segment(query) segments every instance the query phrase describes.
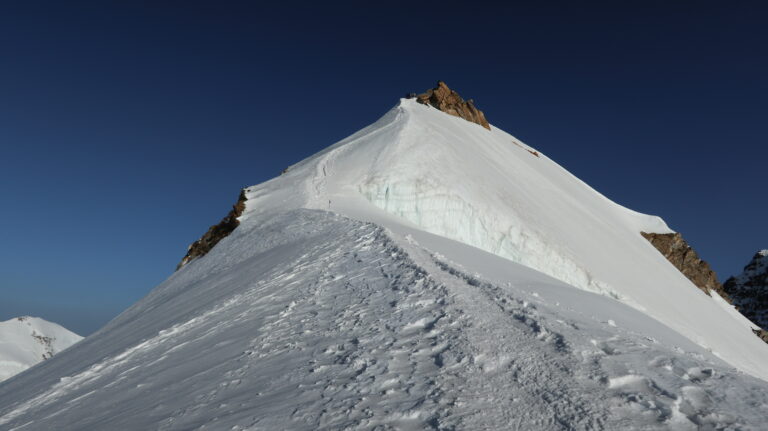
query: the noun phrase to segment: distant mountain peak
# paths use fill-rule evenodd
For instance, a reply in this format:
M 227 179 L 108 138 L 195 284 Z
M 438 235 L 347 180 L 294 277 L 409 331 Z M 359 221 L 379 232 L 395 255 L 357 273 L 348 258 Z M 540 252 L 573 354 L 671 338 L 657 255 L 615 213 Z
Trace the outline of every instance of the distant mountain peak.
M 742 274 L 736 277 L 741 279 L 745 282 L 752 281 L 756 278 L 761 279 L 764 283 L 759 284 L 768 288 L 768 249 L 764 249 L 759 251 L 754 255 L 749 263 L 745 266 Z
M 44 360 L 49 359 L 59 352 L 82 339 L 80 336 L 56 324 L 37 317 L 27 316 L 21 316 L 0 323 L 0 382 Z
M 490 126 L 484 115 L 484 113 L 475 107 L 473 100 L 470 99 L 465 101 L 457 92 L 449 88 L 444 81 L 438 81 L 436 87 L 428 90 L 424 93 L 415 96 L 417 102 L 426 105 L 434 107 L 450 115 L 462 118 L 470 122 L 478 124 L 490 131 Z
M 764 249 L 757 252 L 739 275 L 730 277 L 724 284 L 724 288 L 731 297 L 736 308 L 762 330 L 754 331 L 768 343 L 768 249 Z

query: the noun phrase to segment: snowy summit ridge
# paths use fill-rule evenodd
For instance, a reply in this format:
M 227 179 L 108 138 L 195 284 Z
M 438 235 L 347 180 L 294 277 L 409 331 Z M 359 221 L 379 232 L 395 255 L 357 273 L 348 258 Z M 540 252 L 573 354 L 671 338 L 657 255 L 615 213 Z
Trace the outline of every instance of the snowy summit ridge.
M 377 122 L 291 167 L 279 177 L 244 190 L 243 206 L 228 234 L 204 237 L 202 250 L 152 292 L 92 336 L 23 375 L 0 386 L 0 428 L 25 430 L 70 429 L 256 430 L 287 429 L 577 429 L 760 429 L 768 412 L 768 346 L 752 334 L 752 324 L 716 294 L 701 292 L 639 233 L 672 233 L 660 218 L 634 212 L 607 199 L 541 153 L 491 125 L 488 130 L 413 99 L 403 99 Z

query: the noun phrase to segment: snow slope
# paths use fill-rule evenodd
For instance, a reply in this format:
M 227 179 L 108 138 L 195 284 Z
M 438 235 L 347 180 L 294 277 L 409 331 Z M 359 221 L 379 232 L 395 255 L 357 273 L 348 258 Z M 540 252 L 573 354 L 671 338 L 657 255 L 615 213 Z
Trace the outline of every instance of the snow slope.
M 610 298 L 574 288 L 528 268 L 454 241 L 419 231 L 403 237 L 375 225 L 316 210 L 297 209 L 260 218 L 258 223 L 244 224 L 206 256 L 178 272 L 102 330 L 23 376 L 0 385 L 0 429 L 23 430 L 75 429 L 244 430 L 305 429 L 619 429 L 694 429 L 711 426 L 759 430 L 768 411 L 768 384 L 736 371 L 703 349 L 640 312 Z M 455 260 L 478 264 L 483 273 L 471 274 Z M 437 256 L 430 248 L 447 252 Z
M 248 201 L 239 227 L 205 256 L 191 262 L 101 330 L 56 357 L 0 385 L 0 429 L 27 430 L 68 429 L 253 430 L 302 429 L 761 429 L 768 414 L 767 348 L 749 331 L 749 324 L 692 286 L 637 231 L 669 231 L 660 219 L 635 213 L 612 203 L 542 155 L 537 157 L 506 133 L 483 128 L 410 101 L 403 101 L 378 122 L 288 170 L 287 174 L 247 190 Z
M 7 379 L 44 360 L 49 359 L 54 355 L 82 339 L 79 335 L 73 333 L 57 324 L 49 322 L 39 318 L 23 316 L 6 321 L 0 323 L 0 381 Z

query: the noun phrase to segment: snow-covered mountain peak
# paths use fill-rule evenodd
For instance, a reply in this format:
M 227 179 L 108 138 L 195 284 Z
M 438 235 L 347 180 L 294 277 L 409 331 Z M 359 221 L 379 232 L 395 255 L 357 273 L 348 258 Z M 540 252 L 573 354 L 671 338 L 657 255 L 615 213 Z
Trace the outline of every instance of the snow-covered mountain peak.
M 0 382 L 44 360 L 49 359 L 56 354 L 82 339 L 79 335 L 75 334 L 59 325 L 40 318 L 28 316 L 22 316 L 0 323 Z
M 768 347 L 750 332 L 753 325 L 717 295 L 706 296 L 665 259 L 639 232 L 672 233 L 662 219 L 623 208 L 585 184 L 543 154 L 493 126 L 489 130 L 411 99 L 404 99 L 375 123 L 291 167 L 277 178 L 245 189 L 232 213 L 200 240 L 200 252 L 147 296 L 83 342 L 0 387 L 0 428 L 33 430 L 64 429 L 325 429 L 760 429 L 768 412 Z
M 610 296 L 645 312 L 746 370 L 768 378 L 764 361 L 768 348 L 747 329 L 750 324 L 719 297 L 713 299 L 698 289 L 640 234 L 673 232 L 661 218 L 632 211 L 603 196 L 542 153 L 496 127 L 487 130 L 411 99 L 401 99 L 399 104 L 372 125 L 288 169 L 278 178 L 246 189 L 246 208 L 239 220 L 244 224 L 255 223 L 274 209 L 309 208 L 333 211 L 360 220 L 372 221 L 388 227 L 403 226 L 459 241 L 534 269 L 581 289 Z M 709 318 L 713 315 L 723 315 L 723 320 Z
M 750 261 L 744 268 L 742 274 L 738 275 L 737 278 L 744 280 L 758 276 L 768 276 L 768 250 L 760 250 L 754 255 Z

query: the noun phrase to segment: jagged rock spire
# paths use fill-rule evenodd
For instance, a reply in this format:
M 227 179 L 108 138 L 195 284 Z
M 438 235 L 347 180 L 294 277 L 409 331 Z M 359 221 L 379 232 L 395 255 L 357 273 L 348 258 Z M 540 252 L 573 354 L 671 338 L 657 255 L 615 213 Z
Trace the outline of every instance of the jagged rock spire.
M 490 131 L 490 126 L 482 111 L 476 108 L 472 99 L 466 101 L 455 91 L 451 89 L 442 81 L 439 80 L 436 87 L 416 96 L 416 101 L 419 103 L 432 106 L 450 115 L 456 116 L 480 125 Z

